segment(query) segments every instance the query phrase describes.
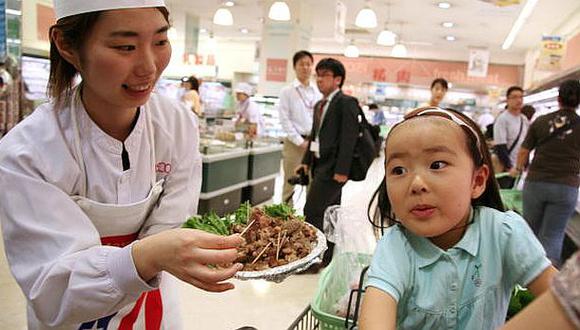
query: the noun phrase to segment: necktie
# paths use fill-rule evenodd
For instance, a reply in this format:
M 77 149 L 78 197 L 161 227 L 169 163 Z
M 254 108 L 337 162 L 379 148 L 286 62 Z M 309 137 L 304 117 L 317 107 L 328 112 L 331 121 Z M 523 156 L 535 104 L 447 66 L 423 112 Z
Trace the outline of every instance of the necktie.
M 321 125 L 321 121 L 324 107 L 327 102 L 327 99 L 323 99 L 320 103 L 318 108 L 316 109 L 315 114 L 315 124 L 316 132 L 317 134 Z

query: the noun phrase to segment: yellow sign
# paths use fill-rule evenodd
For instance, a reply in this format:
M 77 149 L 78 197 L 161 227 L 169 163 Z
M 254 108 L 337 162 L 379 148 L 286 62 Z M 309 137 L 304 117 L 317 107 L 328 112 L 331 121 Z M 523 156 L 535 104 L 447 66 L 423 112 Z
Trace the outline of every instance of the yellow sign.
M 561 65 L 561 61 L 565 54 L 565 45 L 563 37 L 559 36 L 543 36 L 542 39 L 540 55 L 538 59 L 537 66 L 538 69 L 551 71 L 552 70 L 559 70 Z
M 499 7 L 503 7 L 515 5 L 519 5 L 521 1 L 519 0 L 479 0 L 481 1 L 493 4 L 494 5 Z

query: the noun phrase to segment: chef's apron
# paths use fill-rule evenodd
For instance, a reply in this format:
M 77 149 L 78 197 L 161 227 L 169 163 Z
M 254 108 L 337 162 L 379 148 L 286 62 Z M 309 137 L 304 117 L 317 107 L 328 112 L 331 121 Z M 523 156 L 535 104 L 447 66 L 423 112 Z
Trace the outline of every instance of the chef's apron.
M 142 111 L 146 118 L 147 123 L 151 154 L 152 187 L 146 198 L 141 201 L 129 204 L 109 204 L 97 202 L 87 198 L 87 178 L 85 165 L 82 154 L 80 140 L 80 133 L 77 121 L 77 111 L 84 111 L 77 106 L 71 106 L 71 118 L 74 131 L 74 152 L 81 171 L 81 195 L 70 196 L 90 219 L 98 231 L 102 245 L 125 247 L 137 239 L 143 224 L 158 201 L 163 189 L 164 178 L 156 182 L 154 133 L 150 116 L 150 111 Z M 161 328 L 163 312 L 163 303 L 161 291 L 168 279 L 167 274 L 163 274 L 160 285 L 158 289 L 142 293 L 136 302 L 123 308 L 115 314 L 96 320 L 83 323 L 78 329 L 93 329 L 106 330 L 117 329 L 121 330 L 136 329 L 156 330 Z

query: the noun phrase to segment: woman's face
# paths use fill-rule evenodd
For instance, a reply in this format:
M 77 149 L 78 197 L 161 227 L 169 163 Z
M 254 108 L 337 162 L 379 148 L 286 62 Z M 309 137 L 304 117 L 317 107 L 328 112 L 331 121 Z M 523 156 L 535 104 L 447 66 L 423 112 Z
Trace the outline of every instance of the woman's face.
M 445 95 L 447 91 L 441 84 L 437 83 L 436 83 L 431 90 L 431 95 L 432 93 L 431 100 L 431 104 L 433 105 L 437 105 L 441 102 Z
M 458 125 L 447 119 L 434 117 L 424 117 L 410 120 L 395 128 L 388 138 L 386 148 L 386 179 L 388 196 L 395 215 L 407 229 L 419 236 L 428 237 L 436 244 L 443 242 L 443 245 L 455 244 L 464 232 L 454 229 L 463 227 L 467 220 L 472 199 L 479 197 L 484 192 L 488 169 L 475 169 L 467 147 L 465 133 Z
M 83 101 L 86 107 L 93 110 L 104 109 L 108 111 L 121 111 L 127 109 L 133 109 L 146 103 L 149 98 L 157 80 L 168 64 L 171 56 L 171 48 L 167 35 L 169 25 L 161 12 L 154 8 L 141 8 L 106 11 L 100 16 L 77 57 L 78 61 L 77 66 L 83 79 Z

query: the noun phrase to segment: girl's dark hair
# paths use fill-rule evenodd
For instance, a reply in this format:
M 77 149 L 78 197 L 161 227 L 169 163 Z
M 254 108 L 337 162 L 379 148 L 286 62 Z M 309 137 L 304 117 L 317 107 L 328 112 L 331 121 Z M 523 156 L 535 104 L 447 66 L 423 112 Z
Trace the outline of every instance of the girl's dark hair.
M 559 98 L 560 102 L 563 107 L 568 107 L 576 109 L 580 103 L 580 82 L 577 80 L 567 80 L 562 83 L 559 88 Z
M 55 104 L 59 105 L 71 96 L 74 80 L 78 72 L 76 68 L 64 58 L 60 54 L 53 38 L 53 30 L 61 30 L 63 41 L 73 49 L 80 52 L 83 48 L 87 39 L 103 11 L 96 11 L 65 17 L 60 19 L 49 29 L 50 49 L 50 72 L 48 84 L 48 96 L 55 100 Z M 169 11 L 164 7 L 156 7 L 164 16 L 169 23 Z
M 306 57 L 308 57 L 313 63 L 314 61 L 313 55 L 309 52 L 305 50 L 302 50 L 297 52 L 293 55 L 293 67 L 295 67 L 298 61 L 303 58 Z
M 448 90 L 448 83 L 445 79 L 441 78 L 436 78 L 438 79 L 433 80 L 431 84 L 431 88 L 429 89 L 433 89 L 435 86 L 435 85 L 439 84 L 446 90 Z
M 460 112 L 452 109 L 448 108 L 444 110 L 451 112 L 469 126 L 473 131 L 466 127 L 459 125 L 465 133 L 467 147 L 476 169 L 486 164 L 489 169 L 489 175 L 486 182 L 486 188 L 482 195 L 471 201 L 471 206 L 487 206 L 501 211 L 505 211 L 499 192 L 499 187 L 496 180 L 491 160 L 491 156 L 483 135 L 477 124 Z M 392 225 L 397 222 L 388 197 L 387 190 L 386 178 L 383 178 L 382 182 L 374 193 L 368 208 L 368 213 L 369 219 L 373 225 L 384 229 L 383 225 L 386 221 L 388 225 Z M 418 113 L 422 112 L 423 108 L 412 111 L 406 115 L 404 119 L 393 127 L 390 132 L 394 131 L 395 127 L 408 120 L 418 117 Z M 379 199 L 375 211 L 371 213 L 372 205 Z M 447 118 L 444 116 L 425 114 L 421 114 L 421 117 L 428 116 L 435 116 Z M 385 146 L 386 146 L 390 135 L 385 140 Z M 477 133 L 477 140 L 472 132 Z

